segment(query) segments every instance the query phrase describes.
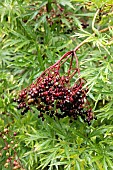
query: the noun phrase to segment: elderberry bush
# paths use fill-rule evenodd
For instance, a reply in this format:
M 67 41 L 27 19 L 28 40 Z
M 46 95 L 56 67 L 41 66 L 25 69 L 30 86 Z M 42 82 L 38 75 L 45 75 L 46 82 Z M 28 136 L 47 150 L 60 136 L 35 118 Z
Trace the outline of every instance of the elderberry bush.
M 79 71 L 78 64 L 74 70 L 73 70 L 72 66 L 72 62 L 74 62 L 73 57 L 75 57 L 76 59 L 77 64 L 78 62 L 75 52 L 74 51 L 70 51 L 63 55 L 63 57 L 53 65 L 46 70 L 39 76 L 35 82 L 31 84 L 28 88 L 23 89 L 20 93 L 18 98 L 13 100 L 18 103 L 17 109 L 21 109 L 21 115 L 23 115 L 30 110 L 31 110 L 31 106 L 36 106 L 37 110 L 40 112 L 38 116 L 38 118 L 42 118 L 42 122 L 44 119 L 44 115 L 46 114 L 55 119 L 58 118 L 58 119 L 63 118 L 67 116 L 70 118 L 70 122 L 77 119 L 79 115 L 86 123 L 87 121 L 90 126 L 93 115 L 92 109 L 91 109 L 87 100 L 87 96 L 88 89 L 83 89 L 83 86 L 85 82 L 85 80 L 80 78 L 71 86 L 71 80 L 73 76 L 77 73 L 79 73 Z M 63 64 L 65 63 L 68 58 L 71 58 L 69 70 L 68 70 L 67 74 L 63 75 L 60 73 L 60 69 Z

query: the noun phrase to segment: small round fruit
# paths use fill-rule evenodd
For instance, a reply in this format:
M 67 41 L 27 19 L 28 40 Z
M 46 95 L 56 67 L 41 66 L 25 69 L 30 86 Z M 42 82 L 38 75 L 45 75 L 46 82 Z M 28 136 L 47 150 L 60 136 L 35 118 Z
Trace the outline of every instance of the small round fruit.
M 28 100 L 28 103 L 29 105 L 33 103 L 34 102 L 34 98 L 33 100 L 32 98 Z
M 4 135 L 3 138 L 4 140 L 8 138 Z
M 9 163 L 11 160 L 8 158 L 6 161 L 6 163 Z
M 12 144 L 15 142 L 13 141 L 9 142 Z
M 6 154 L 6 156 L 9 156 L 10 155 L 8 151 Z
M 15 132 L 12 134 L 15 136 L 17 136 L 17 133 Z
M 15 143 L 14 148 L 18 147 L 18 144 L 16 144 Z
M 8 162 L 3 165 L 5 166 L 3 167 L 8 168 L 9 163 Z
M 8 144 L 7 146 L 9 150 L 10 146 L 10 145 Z
M 4 128 L 4 131 L 5 133 L 9 131 L 8 130 L 7 128 Z

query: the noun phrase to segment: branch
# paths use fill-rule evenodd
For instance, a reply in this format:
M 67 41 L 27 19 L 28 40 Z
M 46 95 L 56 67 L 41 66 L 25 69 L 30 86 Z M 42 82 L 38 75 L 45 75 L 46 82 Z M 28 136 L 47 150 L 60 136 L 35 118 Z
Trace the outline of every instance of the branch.
M 99 33 L 99 31 L 94 27 L 96 18 L 100 10 L 101 9 L 98 9 L 94 16 L 92 23 L 92 29 L 94 32 L 94 33 L 98 35 Z
M 87 38 L 83 41 L 77 46 L 76 45 L 75 49 L 67 52 L 53 65 L 48 68 L 40 75 L 38 79 L 39 79 L 44 75 L 45 75 L 47 71 L 48 71 L 52 68 L 59 64 L 64 58 L 68 57 L 69 58 L 73 53 L 76 59 L 76 63 L 78 71 L 79 74 L 78 58 L 77 60 L 76 52 L 78 49 L 86 43 L 90 41 L 88 40 L 92 37 L 91 36 L 95 36 L 96 33 L 93 33 L 90 37 Z M 105 28 L 104 29 L 97 31 L 100 33 L 106 32 L 107 31 L 111 28 L 113 28 L 113 26 L 109 26 L 111 27 Z
M 109 26 L 109 27 L 103 29 L 98 32 L 102 33 L 108 31 L 109 29 L 113 29 L 113 26 Z
M 83 41 L 76 47 L 75 48 L 73 51 L 76 52 L 80 47 L 86 43 L 87 43 L 90 38 L 89 36 L 88 38 Z M 107 31 L 111 28 L 112 30 L 113 26 L 110 26 L 101 30 L 99 30 L 99 33 L 103 33 Z M 94 36 L 96 34 L 94 33 L 91 35 Z

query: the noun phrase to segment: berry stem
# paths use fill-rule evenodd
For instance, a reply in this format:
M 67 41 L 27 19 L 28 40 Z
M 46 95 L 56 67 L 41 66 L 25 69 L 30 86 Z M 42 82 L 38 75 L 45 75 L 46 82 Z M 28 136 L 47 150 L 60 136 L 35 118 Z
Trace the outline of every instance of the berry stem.
M 73 56 L 73 54 L 70 62 L 70 66 L 68 72 L 68 77 L 72 68 Z
M 59 65 L 62 65 L 69 59 L 72 54 L 67 55 L 69 56 Z
M 73 51 L 75 59 L 76 59 L 76 66 L 78 73 L 78 75 L 80 75 L 80 71 L 78 61 L 77 55 L 76 55 L 75 51 Z
M 46 71 L 48 71 L 53 68 L 57 65 L 65 58 L 68 56 L 70 57 L 70 56 L 73 52 L 74 51 L 69 51 L 67 52 L 54 64 L 48 68 L 41 74 L 37 80 L 38 80 L 48 72 Z

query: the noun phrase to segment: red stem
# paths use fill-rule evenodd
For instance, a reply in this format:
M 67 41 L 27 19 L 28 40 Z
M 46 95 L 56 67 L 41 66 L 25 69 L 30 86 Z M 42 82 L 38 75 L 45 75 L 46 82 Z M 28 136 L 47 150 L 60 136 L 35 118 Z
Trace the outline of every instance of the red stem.
M 75 51 L 73 51 L 75 59 L 76 59 L 76 68 L 78 69 L 78 73 L 80 76 L 80 71 L 78 61 L 77 55 L 76 55 Z
M 73 56 L 73 54 L 70 62 L 70 66 L 68 72 L 68 77 L 72 68 Z
M 61 63 L 59 62 L 61 61 L 66 57 L 72 54 L 73 52 L 74 51 L 69 51 L 67 52 L 54 64 L 45 70 L 40 76 L 37 80 L 41 78 L 44 74 L 52 68 L 54 68 L 57 64 Z

